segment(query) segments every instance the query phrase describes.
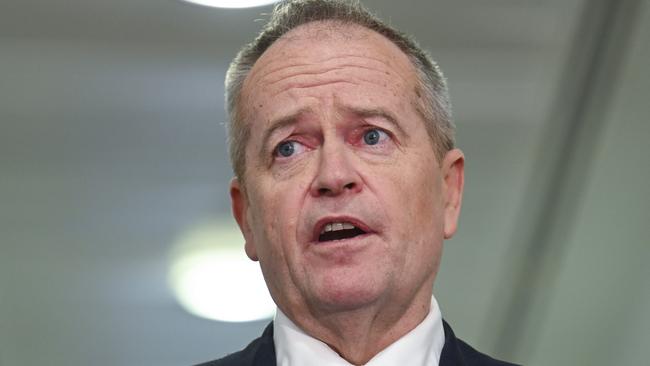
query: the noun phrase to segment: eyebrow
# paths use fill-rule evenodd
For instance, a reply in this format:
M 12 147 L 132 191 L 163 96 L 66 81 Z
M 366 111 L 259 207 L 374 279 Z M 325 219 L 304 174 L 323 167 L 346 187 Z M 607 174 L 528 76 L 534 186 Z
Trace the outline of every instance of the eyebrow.
M 364 118 L 370 118 L 377 117 L 381 118 L 385 120 L 395 128 L 403 137 L 408 137 L 408 135 L 402 127 L 398 121 L 395 115 L 389 111 L 382 108 L 367 108 L 345 107 L 344 110 L 348 113 L 353 114 L 359 117 Z
M 270 127 L 265 131 L 263 136 L 259 154 L 262 159 L 263 160 L 266 155 L 266 151 L 268 143 L 271 137 L 276 131 L 285 127 L 290 126 L 297 123 L 300 117 L 306 113 L 312 112 L 312 108 L 302 108 L 297 111 L 290 114 L 286 116 L 279 118 L 275 120 L 270 123 Z

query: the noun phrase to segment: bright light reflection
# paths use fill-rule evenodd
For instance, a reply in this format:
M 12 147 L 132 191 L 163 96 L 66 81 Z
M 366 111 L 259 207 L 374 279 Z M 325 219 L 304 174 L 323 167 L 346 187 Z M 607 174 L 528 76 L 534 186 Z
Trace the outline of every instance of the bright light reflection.
M 224 8 L 244 8 L 255 7 L 269 4 L 279 1 L 277 0 L 182 0 L 185 1 L 206 6 Z
M 248 259 L 243 250 L 243 240 L 237 229 L 229 226 L 203 226 L 192 231 L 180 241 L 174 255 L 170 276 L 170 283 L 181 305 L 192 314 L 209 319 L 231 322 L 242 322 L 273 317 L 275 306 L 269 295 L 258 263 Z

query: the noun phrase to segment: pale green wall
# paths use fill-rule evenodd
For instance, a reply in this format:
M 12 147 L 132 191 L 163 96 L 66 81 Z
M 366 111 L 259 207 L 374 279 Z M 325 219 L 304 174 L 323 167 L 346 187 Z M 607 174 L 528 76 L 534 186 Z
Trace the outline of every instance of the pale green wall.
M 536 337 L 530 338 L 531 365 L 650 365 L 647 353 L 650 340 L 650 200 L 650 73 L 647 68 L 650 57 L 650 9 L 646 2 L 625 62 L 618 87 L 606 118 L 607 123 L 597 147 L 573 229 L 566 241 L 567 249 L 561 261 L 555 289 L 548 299 L 544 299 L 544 309 L 537 313 L 541 326 Z

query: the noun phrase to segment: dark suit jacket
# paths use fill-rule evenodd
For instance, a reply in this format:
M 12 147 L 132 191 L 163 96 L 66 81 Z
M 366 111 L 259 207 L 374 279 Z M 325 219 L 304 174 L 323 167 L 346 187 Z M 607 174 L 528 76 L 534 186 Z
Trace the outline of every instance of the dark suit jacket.
M 245 349 L 220 359 L 205 363 L 195 366 L 276 366 L 276 358 L 273 337 L 273 323 L 270 323 L 261 336 L 250 343 Z M 445 342 L 440 359 L 439 366 L 514 366 L 514 364 L 496 360 L 477 351 L 461 340 L 457 338 L 448 324 L 443 321 L 445 336 Z

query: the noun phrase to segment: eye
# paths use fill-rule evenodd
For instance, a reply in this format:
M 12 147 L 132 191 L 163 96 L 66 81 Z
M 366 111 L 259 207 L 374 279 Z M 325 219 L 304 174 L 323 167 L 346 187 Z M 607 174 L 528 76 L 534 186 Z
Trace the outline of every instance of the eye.
M 278 144 L 275 149 L 274 156 L 282 158 L 287 158 L 299 153 L 303 152 L 305 150 L 305 146 L 296 141 L 290 140 L 288 141 L 284 141 Z
M 364 133 L 363 138 L 364 142 L 368 145 L 375 145 L 384 140 L 389 136 L 383 131 L 379 129 L 369 129 Z

